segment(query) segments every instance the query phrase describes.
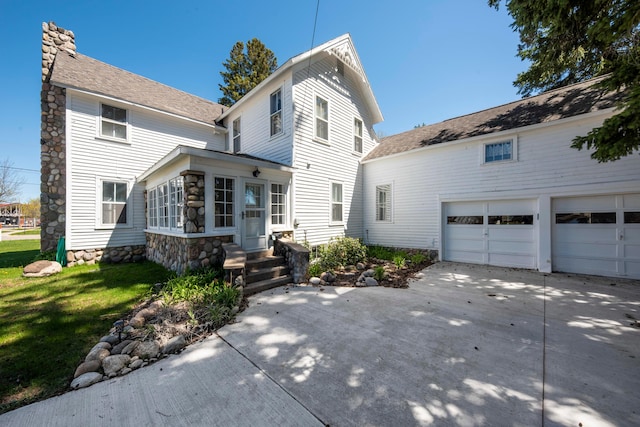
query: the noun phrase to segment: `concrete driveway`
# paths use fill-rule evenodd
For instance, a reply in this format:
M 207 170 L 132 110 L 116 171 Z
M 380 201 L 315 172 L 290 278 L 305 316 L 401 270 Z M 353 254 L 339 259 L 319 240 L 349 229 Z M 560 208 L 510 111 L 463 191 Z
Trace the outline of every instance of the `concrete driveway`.
M 640 426 L 640 329 L 634 319 L 640 319 L 640 282 L 560 274 L 549 275 L 528 271 L 448 263 L 439 263 L 424 271 L 409 289 L 308 287 L 281 288 L 250 297 L 250 307 L 238 317 L 238 322 L 220 329 L 218 337 L 212 337 L 175 356 L 128 375 L 20 409 L 0 416 L 0 425 L 174 425 L 409 426 L 413 425 L 496 426 Z

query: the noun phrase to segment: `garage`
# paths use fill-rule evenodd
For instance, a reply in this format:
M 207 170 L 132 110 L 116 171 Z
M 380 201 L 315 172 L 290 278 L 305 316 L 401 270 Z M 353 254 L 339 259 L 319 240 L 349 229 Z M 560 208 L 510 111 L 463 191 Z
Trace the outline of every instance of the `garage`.
M 610 276 L 620 276 L 632 278 L 640 278 L 640 194 L 628 194 L 624 195 L 606 195 L 602 196 L 557 198 L 553 200 L 552 233 L 552 254 L 553 270 L 557 271 Z
M 536 200 L 501 200 L 495 201 L 452 202 L 443 204 L 444 219 L 443 260 L 462 262 L 510 267 L 528 268 L 533 269 L 537 267 Z

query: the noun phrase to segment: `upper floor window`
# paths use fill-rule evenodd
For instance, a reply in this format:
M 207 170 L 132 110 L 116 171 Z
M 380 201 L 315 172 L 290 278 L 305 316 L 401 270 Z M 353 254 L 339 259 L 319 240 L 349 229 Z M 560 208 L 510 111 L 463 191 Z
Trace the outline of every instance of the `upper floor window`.
M 241 118 L 239 117 L 233 121 L 232 128 L 233 150 L 234 153 L 237 153 L 241 151 Z
M 315 132 L 314 137 L 325 141 L 329 139 L 329 118 L 328 101 L 318 96 L 317 95 L 315 103 Z
M 127 110 L 120 108 L 104 104 L 101 104 L 100 136 L 124 140 L 127 140 Z
M 109 181 L 102 181 L 101 208 L 101 224 L 109 226 L 120 224 L 127 224 L 127 183 L 123 182 Z
M 279 89 L 270 95 L 270 135 L 273 136 L 278 134 L 282 132 L 282 94 L 281 89 Z
M 511 140 L 506 141 L 495 143 L 485 145 L 484 162 L 487 163 L 509 160 L 513 160 L 513 151 L 512 149 L 513 145 Z
M 363 142 L 363 124 L 361 120 L 354 118 L 354 151 L 362 154 L 363 146 L 362 148 Z
M 343 222 L 343 187 L 341 183 L 337 183 L 333 182 L 335 183 L 331 183 L 331 222 Z
M 286 217 L 285 212 L 286 203 L 285 202 L 285 197 L 284 184 L 271 183 L 271 221 L 272 225 L 284 225 Z
M 234 201 L 234 178 L 214 177 L 214 225 L 216 228 L 223 227 L 234 227 L 234 215 L 233 211 Z
M 387 185 L 376 186 L 376 221 L 391 221 L 391 185 L 387 184 Z

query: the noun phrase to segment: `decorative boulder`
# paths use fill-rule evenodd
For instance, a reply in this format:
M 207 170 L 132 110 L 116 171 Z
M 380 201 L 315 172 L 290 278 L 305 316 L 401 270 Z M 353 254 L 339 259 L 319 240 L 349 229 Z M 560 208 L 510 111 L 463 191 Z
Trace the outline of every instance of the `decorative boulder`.
M 55 261 L 39 260 L 28 265 L 24 267 L 23 272 L 23 277 L 44 277 L 56 274 L 62 271 L 62 267 L 61 264 Z
M 77 389 L 87 387 L 91 385 L 101 381 L 103 376 L 101 373 L 95 372 L 90 372 L 83 374 L 73 380 L 70 385 L 70 389 Z

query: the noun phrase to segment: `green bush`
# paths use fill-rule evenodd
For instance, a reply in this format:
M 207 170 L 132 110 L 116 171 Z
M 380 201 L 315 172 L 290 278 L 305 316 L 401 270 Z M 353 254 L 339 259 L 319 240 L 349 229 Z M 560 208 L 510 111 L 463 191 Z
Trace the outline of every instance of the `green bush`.
M 406 259 L 400 254 L 396 254 L 393 258 L 393 262 L 397 268 L 401 268 L 405 267 L 406 263 Z
M 412 264 L 418 265 L 423 263 L 427 258 L 424 254 L 420 253 L 415 253 L 417 254 L 413 254 L 410 258 Z
M 374 270 L 374 274 L 373 277 L 378 281 L 380 281 L 384 279 L 385 275 L 385 271 L 383 266 L 376 266 Z
M 395 252 L 394 250 L 384 247 L 375 245 L 373 246 L 367 246 L 367 256 L 370 258 L 374 258 L 391 261 Z
M 350 265 L 354 265 L 360 262 L 366 261 L 367 253 L 367 247 L 358 239 L 347 237 L 333 239 L 321 250 L 321 265 L 323 270 L 334 270 L 340 267 Z
M 323 273 L 323 269 L 321 264 L 319 263 L 321 262 L 315 262 L 310 264 L 309 269 L 309 275 L 312 277 L 318 277 Z

